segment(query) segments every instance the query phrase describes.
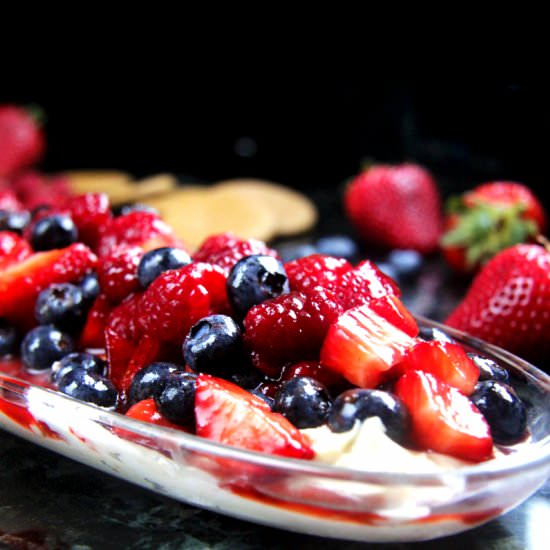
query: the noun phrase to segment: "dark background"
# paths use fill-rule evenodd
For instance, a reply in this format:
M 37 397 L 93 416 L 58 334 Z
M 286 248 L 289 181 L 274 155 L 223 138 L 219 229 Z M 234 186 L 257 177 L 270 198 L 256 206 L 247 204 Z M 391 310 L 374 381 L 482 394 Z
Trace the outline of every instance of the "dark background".
M 336 187 L 359 169 L 363 159 L 394 162 L 409 160 L 419 162 L 434 172 L 445 195 L 491 179 L 519 180 L 529 184 L 548 206 L 547 189 L 550 125 L 549 86 L 534 82 L 463 79 L 445 82 L 377 81 L 355 72 L 333 74 L 296 71 L 247 71 L 225 74 L 213 72 L 186 79 L 184 73 L 162 71 L 131 77 L 113 72 L 104 75 L 95 71 L 61 82 L 55 78 L 16 81 L 0 89 L 0 102 L 39 103 L 47 114 L 48 153 L 42 167 L 48 171 L 89 168 L 115 168 L 129 171 L 139 177 L 164 170 L 208 181 L 237 176 L 252 176 L 275 180 L 299 188 Z

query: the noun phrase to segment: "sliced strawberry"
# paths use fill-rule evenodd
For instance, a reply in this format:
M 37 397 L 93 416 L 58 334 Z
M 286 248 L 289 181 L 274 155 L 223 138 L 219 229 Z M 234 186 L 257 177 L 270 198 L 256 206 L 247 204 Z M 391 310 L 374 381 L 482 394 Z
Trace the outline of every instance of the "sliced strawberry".
M 0 231 L 0 270 L 4 269 L 13 264 L 15 264 L 29 257 L 33 252 L 32 248 L 26 240 L 17 234 L 9 231 Z
M 97 259 L 88 247 L 81 243 L 75 243 L 66 248 L 34 253 L 23 261 L 8 267 L 0 273 L 0 316 L 26 327 L 34 325 L 34 304 L 39 293 L 52 284 L 78 281 L 95 267 Z
M 373 299 L 369 303 L 369 307 L 388 321 L 413 338 L 418 335 L 419 329 L 416 321 L 412 315 L 396 295 L 389 294 Z
M 409 371 L 398 380 L 395 386 L 395 393 L 405 404 L 410 414 L 413 443 L 423 450 L 430 450 L 450 455 L 462 459 L 477 462 L 493 458 L 493 443 L 489 427 L 484 417 L 470 400 L 458 390 L 427 373 L 419 371 Z
M 352 383 L 360 387 L 373 388 L 380 384 L 390 369 L 402 360 L 405 352 L 414 344 L 415 340 L 405 332 L 372 309 L 370 305 L 366 304 L 349 310 L 340 316 L 337 321 L 329 329 L 321 349 L 321 363 L 339 373 Z
M 104 294 L 100 294 L 96 299 L 90 309 L 87 316 L 86 322 L 81 333 L 80 340 L 80 346 L 84 348 L 105 348 L 105 330 L 108 317 L 114 307 L 110 300 Z
M 197 435 L 222 443 L 250 450 L 296 458 L 313 459 L 314 453 L 304 435 L 280 414 L 271 412 L 269 406 L 260 398 L 253 395 L 231 382 L 201 373 L 197 378 L 195 402 L 196 428 Z
M 151 423 L 157 425 L 163 426 L 185 431 L 183 427 L 171 422 L 160 414 L 153 398 L 149 398 L 138 402 L 131 406 L 125 414 L 127 416 L 139 420 Z
M 401 292 L 396 282 L 390 277 L 382 272 L 374 263 L 369 260 L 364 260 L 358 264 L 355 268 L 343 274 L 340 279 L 337 294 L 340 302 L 346 310 L 368 302 L 374 299 L 382 298 L 389 295 L 400 296 Z
M 137 327 L 137 323 L 138 305 L 142 295 L 136 293 L 128 297 L 116 307 L 112 311 L 108 316 L 107 323 L 105 330 L 105 339 L 110 378 L 120 392 L 122 388 L 122 380 L 132 356 L 139 337 Z
M 412 348 L 407 351 L 402 361 L 395 369 L 397 373 L 401 374 L 411 370 L 417 370 L 429 373 L 441 381 L 456 388 L 466 395 L 470 395 L 473 391 L 479 377 L 479 369 L 468 356 L 462 346 L 448 342 L 438 341 L 425 341 L 419 340 Z

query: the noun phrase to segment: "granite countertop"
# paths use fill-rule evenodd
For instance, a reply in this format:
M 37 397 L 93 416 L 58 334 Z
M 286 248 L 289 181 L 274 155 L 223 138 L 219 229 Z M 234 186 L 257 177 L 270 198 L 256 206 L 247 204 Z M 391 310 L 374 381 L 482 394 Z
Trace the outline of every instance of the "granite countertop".
M 305 549 L 322 547 L 326 550 L 339 548 L 356 549 L 368 547 L 366 543 L 333 540 L 298 534 L 235 519 L 177 502 L 85 466 L 4 432 L 0 432 L 0 548 L 29 549 L 160 549 L 164 550 L 209 548 L 218 549 L 280 549 L 292 547 Z M 422 543 L 379 544 L 379 549 L 435 548 L 460 549 L 547 549 L 550 536 L 550 479 L 539 491 L 522 505 L 498 519 L 459 535 Z M 420 272 L 402 283 L 405 304 L 415 313 L 442 320 L 461 296 L 465 288 L 464 281 L 455 281 L 440 261 L 434 259 L 425 263 Z M 320 197 L 326 214 L 321 221 L 317 234 L 325 234 L 331 231 L 350 232 L 333 205 Z M 331 218 L 328 212 L 337 212 Z

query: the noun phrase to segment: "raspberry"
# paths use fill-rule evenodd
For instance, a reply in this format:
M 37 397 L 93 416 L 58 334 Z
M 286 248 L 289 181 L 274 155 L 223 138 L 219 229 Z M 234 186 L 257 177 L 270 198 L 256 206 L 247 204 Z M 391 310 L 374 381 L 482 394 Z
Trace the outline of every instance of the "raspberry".
M 103 193 L 87 193 L 69 198 L 63 206 L 69 213 L 78 230 L 79 240 L 84 243 L 93 248 L 96 244 L 102 230 L 109 223 L 112 218 L 108 196 Z
M 0 231 L 0 269 L 19 262 L 30 256 L 33 252 L 31 247 L 25 239 L 14 233 L 9 231 Z
M 344 386 L 346 383 L 345 379 L 339 374 L 320 364 L 320 360 L 306 360 L 287 365 L 283 369 L 281 375 L 281 381 L 287 381 L 297 377 L 309 377 L 314 379 L 321 383 L 328 388 L 331 388 L 335 386 L 340 387 Z
M 11 211 L 20 211 L 24 209 L 23 205 L 18 199 L 14 192 L 10 189 L 0 189 L 0 210 Z
M 123 244 L 137 246 L 141 246 L 145 251 L 163 246 L 181 246 L 181 242 L 177 238 L 170 227 L 166 223 L 160 219 L 159 215 L 151 212 L 143 211 L 134 211 L 127 214 L 111 220 L 104 229 L 97 243 L 97 252 L 99 256 L 103 256 L 109 253 L 111 249 L 118 245 Z
M 342 310 L 331 291 L 318 287 L 311 290 L 308 295 L 301 292 L 294 291 L 253 307 L 248 313 L 244 321 L 245 330 L 244 337 L 245 342 L 252 355 L 252 359 L 256 367 L 269 376 L 276 377 L 284 364 L 301 360 L 317 358 L 325 335 L 329 327 L 338 317 Z
M 312 254 L 312 255 L 297 259 L 286 263 L 285 268 L 291 289 L 303 292 L 307 294 L 315 287 L 319 286 L 334 291 L 338 289 L 343 275 L 352 270 L 352 266 L 347 260 L 319 254 Z
M 230 233 L 217 234 L 206 239 L 195 253 L 193 257 L 194 261 L 211 263 L 221 268 L 227 276 L 232 267 L 243 257 L 255 254 L 269 255 L 278 258 L 279 257 L 276 251 L 268 247 L 264 242 L 254 239 L 242 239 Z
M 133 246 L 119 245 L 112 250 L 108 255 L 102 257 L 99 262 L 97 269 L 98 278 L 101 289 L 108 299 L 114 302 L 119 302 L 132 292 L 137 291 L 140 287 L 137 272 L 137 267 L 144 253 L 143 249 L 138 246 Z
M 155 279 L 144 293 L 139 310 L 139 321 L 143 334 L 148 334 L 164 341 L 182 342 L 192 325 L 212 311 L 223 307 L 227 302 L 225 290 L 225 276 L 219 268 L 203 263 L 192 263 L 181 268 L 164 272 Z

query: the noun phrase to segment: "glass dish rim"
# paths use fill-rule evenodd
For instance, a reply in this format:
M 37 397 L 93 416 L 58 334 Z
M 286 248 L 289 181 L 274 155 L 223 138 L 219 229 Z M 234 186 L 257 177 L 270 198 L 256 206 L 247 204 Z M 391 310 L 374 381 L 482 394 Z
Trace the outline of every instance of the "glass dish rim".
M 456 478 L 488 482 L 492 479 L 496 479 L 536 469 L 550 462 L 550 434 L 532 446 L 528 444 L 529 452 L 522 450 L 509 456 L 504 460 L 494 460 L 447 470 L 437 470 L 419 473 L 378 470 L 362 470 L 325 464 L 313 461 L 284 457 L 235 447 L 209 440 L 199 436 L 167 427 L 152 424 L 128 417 L 120 413 L 103 409 L 94 405 L 76 400 L 58 392 L 32 383 L 13 376 L 0 373 L 0 378 L 16 384 L 26 390 L 30 389 L 42 395 L 71 402 L 72 406 L 86 411 L 87 419 L 97 421 L 112 428 L 124 430 L 145 438 L 168 440 L 172 444 L 185 451 L 200 453 L 217 458 L 231 459 L 259 466 L 281 470 L 288 474 L 298 474 L 343 481 L 350 481 L 392 486 L 403 485 L 439 485 Z M 550 376 L 530 363 L 499 347 L 420 315 L 414 317 L 422 324 L 443 330 L 463 343 L 479 349 L 511 364 L 550 395 Z

